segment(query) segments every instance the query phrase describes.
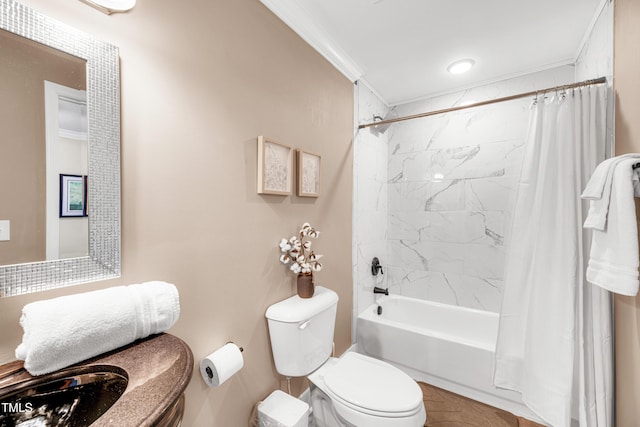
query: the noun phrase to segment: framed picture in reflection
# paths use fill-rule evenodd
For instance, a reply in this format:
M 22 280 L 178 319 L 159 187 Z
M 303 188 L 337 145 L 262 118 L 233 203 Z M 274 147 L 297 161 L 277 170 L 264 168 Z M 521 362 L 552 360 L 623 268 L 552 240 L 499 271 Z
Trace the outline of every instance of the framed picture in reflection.
M 83 217 L 87 216 L 86 202 L 87 198 L 87 177 L 82 175 L 60 174 L 60 204 L 59 215 L 61 218 L 66 217 Z

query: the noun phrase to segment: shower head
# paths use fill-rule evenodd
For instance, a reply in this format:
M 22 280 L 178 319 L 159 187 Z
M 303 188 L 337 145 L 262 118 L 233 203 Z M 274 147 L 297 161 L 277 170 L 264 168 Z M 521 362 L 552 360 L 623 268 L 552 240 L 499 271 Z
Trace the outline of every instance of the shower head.
M 383 134 L 388 130 L 392 123 L 386 123 L 386 124 L 371 126 L 369 129 L 374 135 L 379 136 Z M 395 110 L 391 110 L 384 118 L 379 115 L 373 115 L 373 122 L 380 122 L 397 117 Z

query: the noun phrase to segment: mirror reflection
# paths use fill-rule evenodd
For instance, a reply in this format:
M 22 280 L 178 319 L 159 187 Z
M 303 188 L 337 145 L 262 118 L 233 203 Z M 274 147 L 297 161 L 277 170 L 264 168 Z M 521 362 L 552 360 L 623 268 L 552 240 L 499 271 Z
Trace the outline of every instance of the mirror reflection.
M 0 0 L 0 34 L 0 83 L 12 75 L 16 82 L 0 87 L 0 121 L 3 127 L 0 142 L 0 168 L 3 180 L 0 192 L 3 201 L 0 205 L 0 298 L 119 277 L 121 272 L 120 241 L 120 82 L 118 48 L 46 16 L 14 0 Z M 33 80 L 26 79 L 33 74 Z
M 9 220 L 9 240 L 0 242 L 0 265 L 6 265 L 87 256 L 89 247 L 87 207 L 88 146 L 86 93 L 87 87 L 87 76 L 85 60 L 0 29 L 0 125 L 3 131 L 0 140 L 0 178 L 4 184 L 0 188 L 0 220 Z

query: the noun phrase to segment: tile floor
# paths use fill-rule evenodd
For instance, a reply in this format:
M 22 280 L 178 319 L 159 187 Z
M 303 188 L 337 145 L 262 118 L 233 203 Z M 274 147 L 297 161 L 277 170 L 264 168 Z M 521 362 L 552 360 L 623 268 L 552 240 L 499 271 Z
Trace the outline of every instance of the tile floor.
M 516 416 L 506 411 L 492 407 L 487 405 L 419 381 L 418 383 L 423 392 L 425 406 L 427 413 L 427 421 L 424 427 L 544 427 L 539 424 Z

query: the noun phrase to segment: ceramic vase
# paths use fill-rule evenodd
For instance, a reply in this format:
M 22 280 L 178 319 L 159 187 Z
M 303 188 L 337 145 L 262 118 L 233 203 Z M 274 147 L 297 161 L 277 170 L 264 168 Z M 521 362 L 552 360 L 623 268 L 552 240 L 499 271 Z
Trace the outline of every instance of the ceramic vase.
M 312 273 L 304 273 L 302 274 L 298 274 L 297 279 L 297 293 L 300 298 L 311 298 L 314 293 L 314 279 Z

